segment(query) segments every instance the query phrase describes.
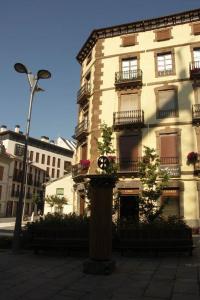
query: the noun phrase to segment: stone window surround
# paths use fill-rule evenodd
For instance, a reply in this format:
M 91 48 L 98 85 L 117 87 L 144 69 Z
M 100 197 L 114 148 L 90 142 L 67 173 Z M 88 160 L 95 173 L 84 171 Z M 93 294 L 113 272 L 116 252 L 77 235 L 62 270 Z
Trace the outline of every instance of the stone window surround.
M 172 32 L 173 27 L 166 27 L 168 28 L 163 28 L 152 31 L 155 33 L 155 37 L 154 42 L 161 42 L 171 39 L 173 39 Z M 156 37 L 157 32 L 166 31 L 164 30 L 169 30 L 170 31 L 170 35 L 169 39 L 159 40 L 157 40 L 157 35 Z
M 156 119 L 162 119 L 160 118 L 159 117 L 159 113 L 158 109 L 159 105 L 159 91 L 170 90 L 175 90 L 176 94 L 176 106 L 177 114 L 175 118 L 179 117 L 179 113 L 178 98 L 178 86 L 174 85 L 170 85 L 166 84 L 165 85 L 155 88 L 154 87 L 154 91 L 156 99 Z M 170 118 L 172 117 L 168 117 L 166 118 Z
M 164 47 L 166 48 L 161 48 L 157 50 L 154 51 L 154 57 L 155 73 L 155 77 L 157 78 L 169 76 L 174 75 L 176 75 L 175 60 L 175 49 L 172 47 Z M 160 55 L 164 54 L 163 55 L 166 53 L 171 53 L 172 57 L 172 73 L 169 75 L 158 75 L 158 71 L 157 60 L 158 53 Z
M 178 150 L 179 162 L 179 166 L 183 165 L 182 164 L 181 146 L 181 133 L 182 129 L 177 128 L 173 128 L 167 127 L 165 128 L 160 130 L 156 130 L 155 132 L 156 136 L 156 145 L 157 153 L 160 157 L 160 136 L 166 134 L 177 134 L 178 148 L 177 146 Z
M 120 107 L 121 96 L 125 94 L 138 94 L 139 102 L 138 108 L 140 111 L 141 107 L 141 89 L 135 88 L 132 89 L 128 88 L 125 90 L 120 90 L 117 92 L 118 100 L 118 112 Z

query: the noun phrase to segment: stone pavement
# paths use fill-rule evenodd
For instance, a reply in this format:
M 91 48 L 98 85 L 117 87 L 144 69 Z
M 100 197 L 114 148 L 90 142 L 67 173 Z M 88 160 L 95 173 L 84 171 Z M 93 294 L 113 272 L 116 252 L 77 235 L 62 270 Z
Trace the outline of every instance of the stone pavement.
M 117 263 L 116 271 L 110 275 L 87 275 L 82 273 L 82 264 L 86 257 L 53 256 L 41 254 L 36 256 L 30 251 L 15 255 L 7 250 L 1 250 L 0 255 L 0 300 L 7 300 L 23 299 L 28 300 L 67 300 L 72 299 L 91 300 L 102 300 L 106 299 L 121 300 L 129 299 L 142 300 L 200 300 L 200 242 L 195 250 L 192 258 L 186 255 L 171 255 L 155 257 L 149 256 L 142 257 L 130 256 L 123 257 L 118 254 L 113 255 Z

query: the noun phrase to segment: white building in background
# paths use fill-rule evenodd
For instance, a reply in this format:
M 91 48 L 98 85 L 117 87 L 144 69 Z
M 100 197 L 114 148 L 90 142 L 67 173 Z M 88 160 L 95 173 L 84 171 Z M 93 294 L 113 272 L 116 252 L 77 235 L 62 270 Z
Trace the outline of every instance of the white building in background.
M 46 184 L 46 188 L 45 197 L 54 195 L 62 197 L 65 197 L 68 201 L 68 203 L 63 206 L 62 214 L 67 214 L 75 212 L 74 203 L 74 181 L 73 181 L 71 173 L 60 178 Z M 45 201 L 44 214 L 51 213 L 57 212 L 57 208 L 54 206 L 52 209 Z
M 25 205 L 25 214 L 30 216 L 35 207 L 34 200 L 36 194 L 43 202 L 44 196 L 44 183 L 48 180 L 52 181 L 68 174 L 71 172 L 71 165 L 74 151 L 76 146 L 74 142 L 61 138 L 56 141 L 50 141 L 48 137 L 43 136 L 39 139 L 30 137 L 28 144 L 28 154 L 29 160 L 27 182 Z M 16 215 L 16 208 L 19 195 L 21 180 L 22 165 L 24 144 L 25 138 L 24 134 L 20 130 L 20 128 L 17 124 L 14 131 L 8 130 L 6 126 L 0 126 L 0 141 L 5 148 L 6 154 L 0 157 L 0 170 L 3 174 L 0 180 L 0 217 L 12 217 Z M 39 208 L 43 211 L 43 206 Z

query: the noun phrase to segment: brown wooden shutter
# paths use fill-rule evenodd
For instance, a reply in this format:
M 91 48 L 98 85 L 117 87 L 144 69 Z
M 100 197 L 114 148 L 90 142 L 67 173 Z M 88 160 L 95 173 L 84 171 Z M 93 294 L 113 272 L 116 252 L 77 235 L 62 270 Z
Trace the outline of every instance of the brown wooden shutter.
M 156 38 L 155 36 L 156 41 L 162 41 L 167 40 L 171 38 L 171 29 L 163 29 L 165 30 L 160 30 L 155 32 Z
M 130 35 L 122 37 L 122 46 L 126 47 L 127 46 L 134 46 L 137 42 L 137 40 L 136 35 Z
M 85 145 L 82 145 L 81 150 L 81 158 L 82 160 L 86 160 L 87 158 L 87 144 L 83 144 Z
M 178 163 L 178 138 L 177 134 L 168 134 L 164 135 L 161 135 L 160 138 L 160 151 L 161 163 L 166 164 L 174 164 Z
M 158 105 L 159 111 L 166 110 L 175 110 L 176 108 L 177 97 L 176 93 L 177 92 L 173 89 L 169 90 L 163 90 L 158 92 L 159 96 L 159 103 Z
M 121 95 L 120 104 L 120 111 L 127 111 L 134 110 L 138 110 L 139 104 L 139 98 L 137 93 L 133 93 L 135 94 L 123 94 Z
M 200 23 L 195 23 L 197 24 L 193 24 L 193 34 L 196 35 L 200 34 Z
M 4 168 L 3 166 L 0 166 L 0 180 L 3 180 L 3 176 Z
M 137 161 L 138 157 L 138 153 L 139 137 L 138 135 L 135 135 L 131 136 L 120 136 L 119 141 L 119 145 L 120 159 L 124 159 L 132 161 Z

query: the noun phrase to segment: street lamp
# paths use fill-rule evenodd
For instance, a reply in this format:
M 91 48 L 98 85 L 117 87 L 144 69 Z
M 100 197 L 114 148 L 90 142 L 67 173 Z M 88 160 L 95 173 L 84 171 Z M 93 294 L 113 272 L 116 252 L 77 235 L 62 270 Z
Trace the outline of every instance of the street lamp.
M 30 89 L 30 93 L 29 108 L 27 121 L 25 137 L 24 146 L 23 160 L 22 171 L 21 185 L 20 190 L 19 197 L 16 214 L 16 218 L 14 231 L 13 242 L 13 252 L 15 253 L 19 252 L 20 248 L 21 224 L 22 222 L 23 203 L 24 193 L 24 188 L 26 176 L 27 154 L 28 143 L 30 127 L 31 118 L 32 106 L 33 98 L 36 91 L 41 91 L 42 89 L 38 87 L 37 83 L 39 79 L 48 79 L 51 77 L 51 73 L 47 70 L 38 70 L 37 75 L 33 75 L 26 67 L 26 66 L 20 63 L 16 63 L 13 68 L 19 73 L 23 73 L 27 74 L 28 82 L 29 80 Z

